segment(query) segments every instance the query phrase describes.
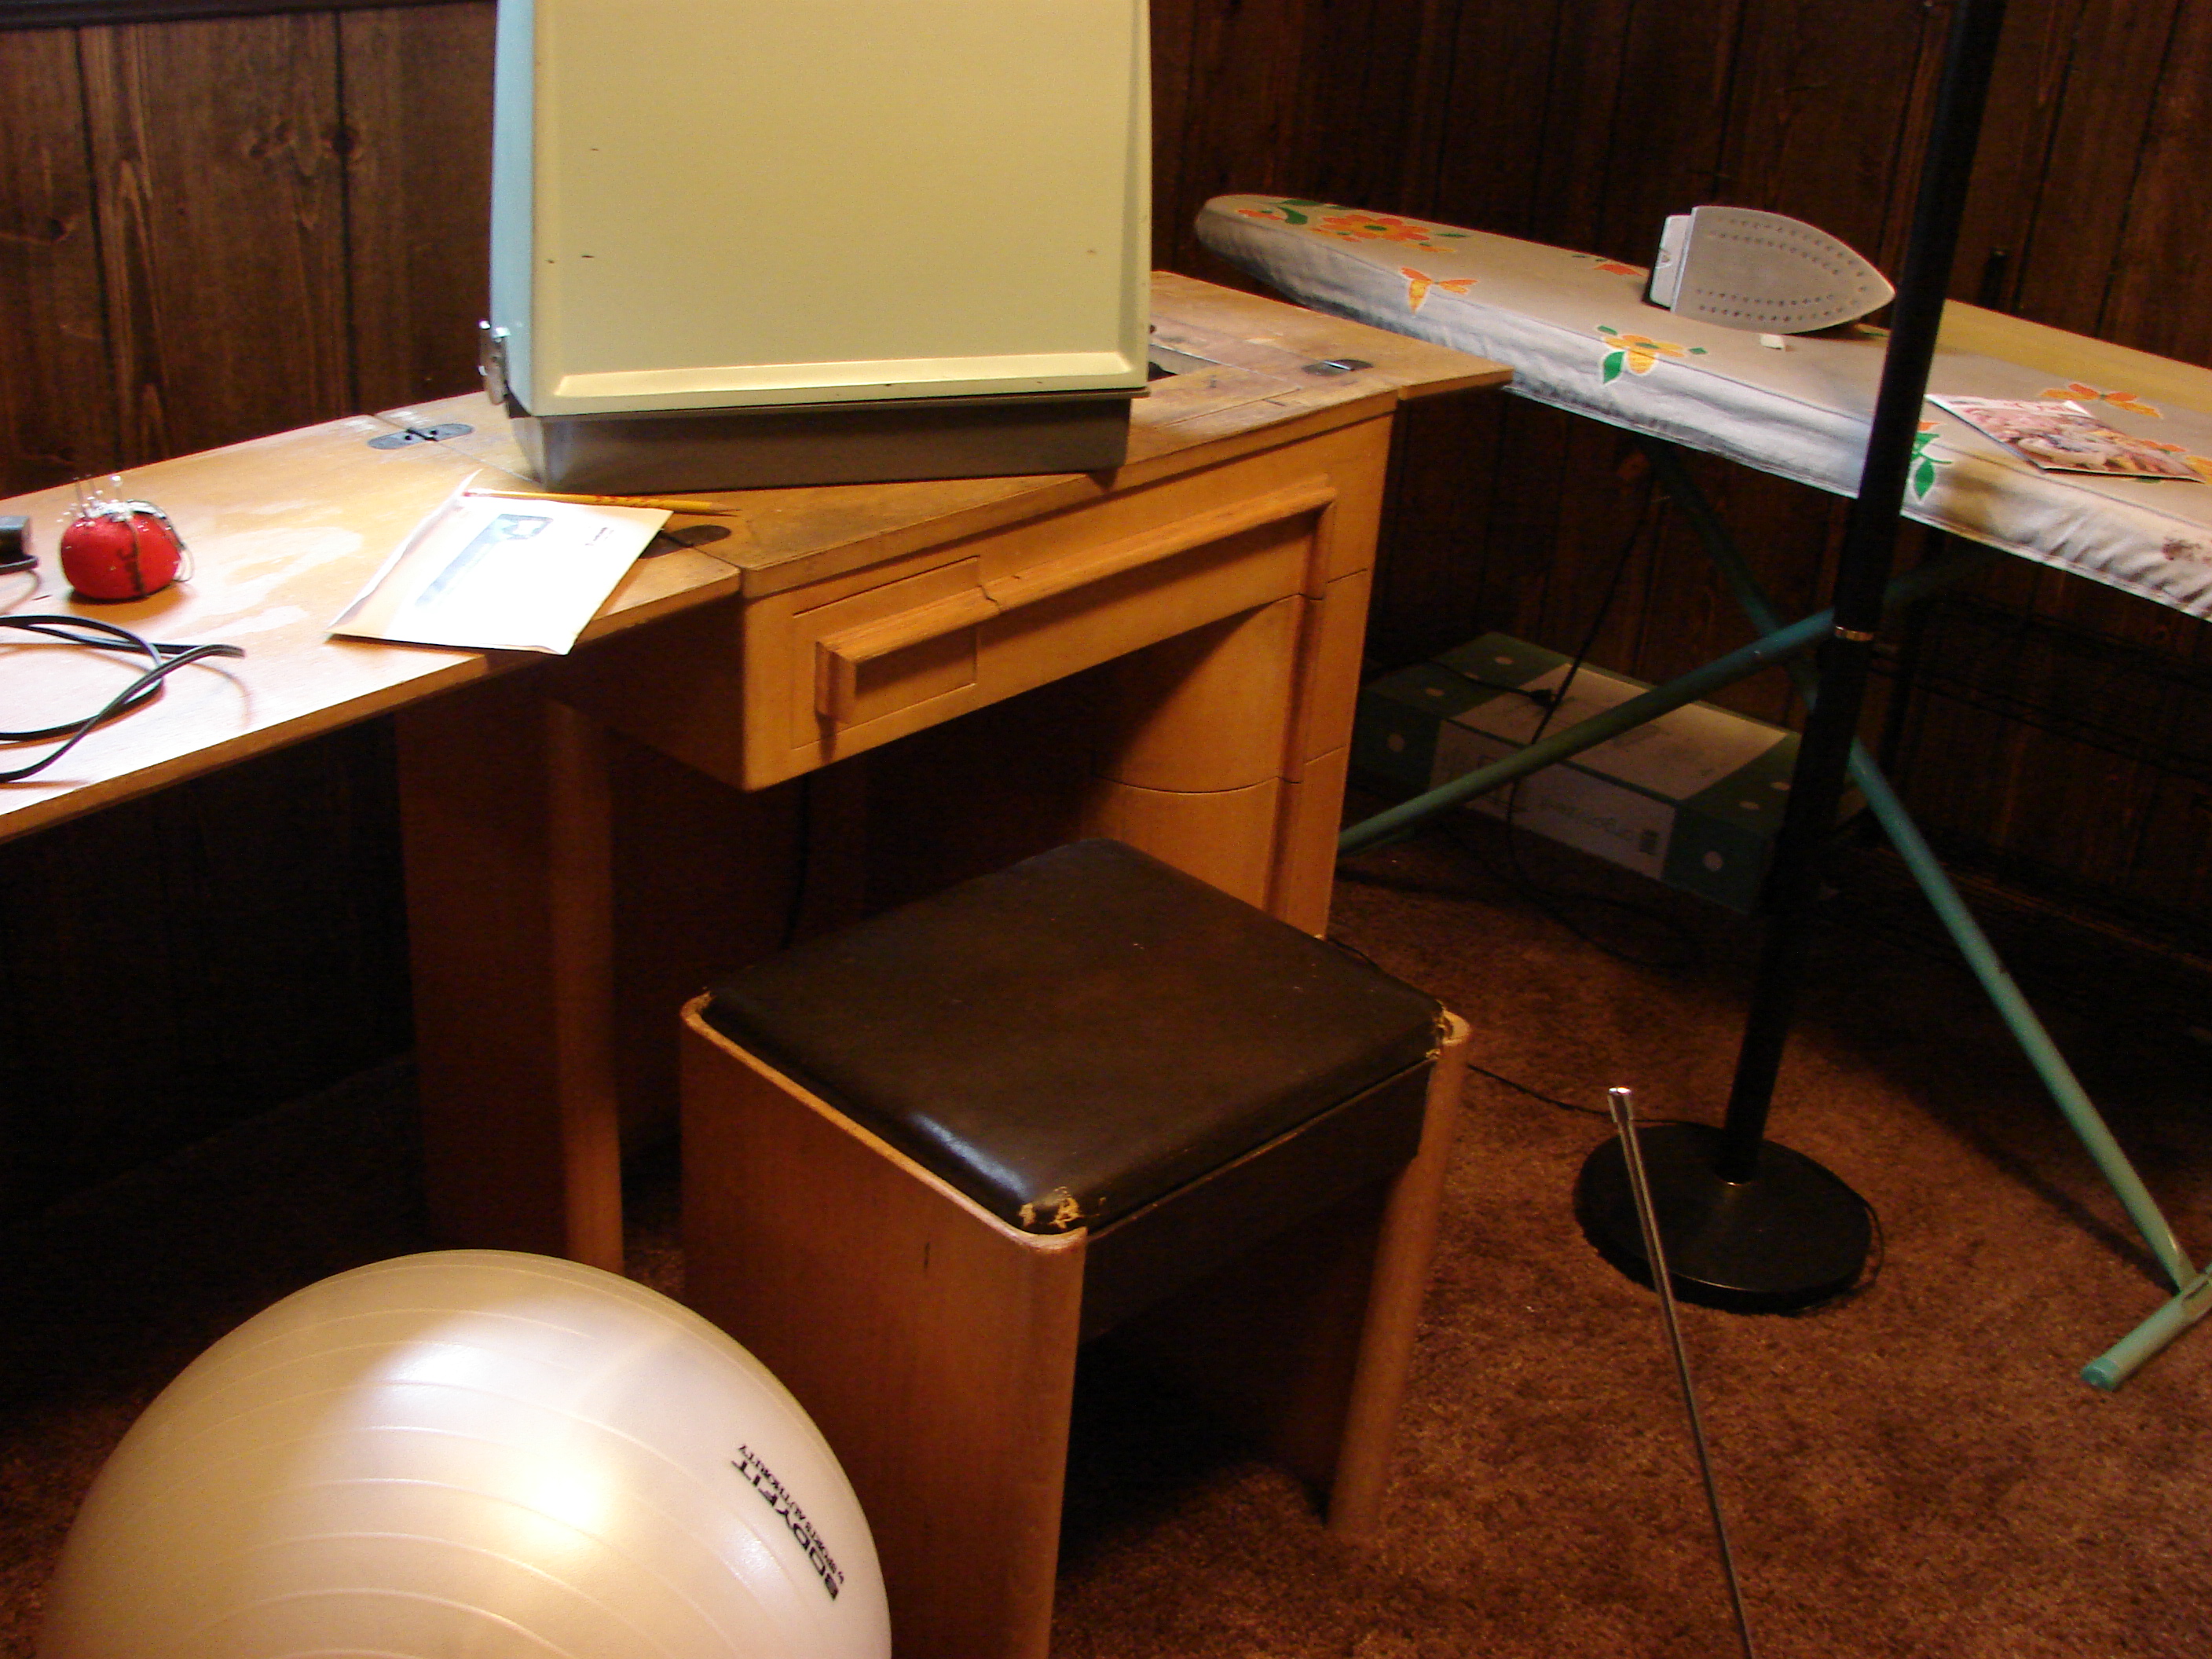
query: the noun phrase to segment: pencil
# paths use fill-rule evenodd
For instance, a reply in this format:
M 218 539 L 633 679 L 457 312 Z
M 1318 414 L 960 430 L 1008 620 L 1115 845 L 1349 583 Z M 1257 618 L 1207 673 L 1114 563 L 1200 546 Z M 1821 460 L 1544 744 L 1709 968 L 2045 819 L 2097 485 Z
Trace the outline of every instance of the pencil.
M 524 501 L 537 501 L 602 506 L 640 507 L 698 516 L 732 516 L 743 509 L 703 499 L 520 491 L 472 488 L 465 492 L 468 496 Z

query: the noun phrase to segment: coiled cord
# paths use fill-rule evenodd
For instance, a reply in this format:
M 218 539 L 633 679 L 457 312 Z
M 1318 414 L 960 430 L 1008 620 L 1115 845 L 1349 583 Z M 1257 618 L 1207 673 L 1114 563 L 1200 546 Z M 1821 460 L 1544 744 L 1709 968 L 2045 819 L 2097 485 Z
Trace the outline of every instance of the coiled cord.
M 142 654 L 150 665 L 93 714 L 81 720 L 36 729 L 0 730 L 0 743 L 30 743 L 62 739 L 58 746 L 38 761 L 14 769 L 0 770 L 0 784 L 27 780 L 52 764 L 100 725 L 132 711 L 159 696 L 167 676 L 185 665 L 212 657 L 243 658 L 243 648 L 222 642 L 190 646 L 150 641 L 120 626 L 98 619 L 66 614 L 0 615 L 0 627 L 20 629 L 89 648 Z

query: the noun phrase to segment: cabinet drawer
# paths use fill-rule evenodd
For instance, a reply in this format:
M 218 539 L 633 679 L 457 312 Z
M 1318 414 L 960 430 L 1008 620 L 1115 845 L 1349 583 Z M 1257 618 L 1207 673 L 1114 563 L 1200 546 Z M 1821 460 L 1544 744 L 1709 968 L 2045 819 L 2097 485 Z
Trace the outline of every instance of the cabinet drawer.
M 898 736 L 975 705 L 1017 694 L 1217 620 L 1303 591 L 1322 519 L 1335 497 L 1324 477 L 994 576 L 979 557 L 796 616 L 785 653 L 787 728 L 793 759 L 803 765 L 817 745 L 828 759 Z
M 1229 617 L 1297 594 L 1318 600 L 1334 580 L 1370 563 L 1382 492 L 1388 421 L 1364 422 L 804 586 L 702 611 L 606 643 L 554 671 L 562 697 L 708 775 L 746 788 L 758 788 Z
M 1321 592 L 1342 560 L 1341 539 L 1364 554 L 1380 483 L 1370 446 L 1296 446 L 984 536 L 937 555 L 938 563 L 878 571 L 864 588 L 848 578 L 818 597 L 805 588 L 749 606 L 746 629 L 749 728 L 744 782 L 757 787 L 1222 619 L 1297 594 Z

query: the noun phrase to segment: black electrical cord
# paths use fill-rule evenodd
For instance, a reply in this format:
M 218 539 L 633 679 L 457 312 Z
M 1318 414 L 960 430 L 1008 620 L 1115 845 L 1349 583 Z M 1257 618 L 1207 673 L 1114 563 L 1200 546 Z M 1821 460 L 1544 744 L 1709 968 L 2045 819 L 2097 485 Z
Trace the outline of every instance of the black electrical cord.
M 1886 1253 L 1885 1240 L 1876 1212 L 1863 1197 L 1872 1238 L 1868 1261 L 1853 1285 L 1832 1298 L 1797 1311 L 1800 1317 L 1829 1313 L 1861 1297 L 1873 1286 L 1880 1273 Z M 1470 1059 L 1464 1061 L 1467 1070 L 1522 1095 L 1543 1105 L 1563 1113 L 1610 1121 L 1613 1115 L 1607 1109 L 1583 1105 L 1546 1092 Z M 1377 971 L 1389 972 L 1366 952 L 1338 934 L 1325 934 L 1323 942 Z
M 1552 888 L 1537 880 L 1521 862 L 1518 836 L 1528 832 L 1517 821 L 1523 778 L 1507 786 L 1502 815 L 1505 854 L 1513 881 L 1549 920 L 1601 953 L 1638 967 L 1673 970 L 1693 965 L 1702 954 L 1693 936 L 1671 917 L 1652 907 L 1599 893 Z M 1528 744 L 1540 741 L 1559 710 L 1565 705 L 1574 683 L 1615 602 L 1635 547 L 1649 530 L 1656 535 L 1667 506 L 1647 474 L 1642 497 L 1629 531 L 1613 559 L 1605 592 L 1559 684 L 1547 692 L 1520 691 L 1544 710 Z M 1634 953 L 1601 939 L 1577 923 L 1560 907 L 1569 902 L 1602 906 L 1657 926 L 1673 939 L 1675 949 L 1664 956 Z
M 243 658 L 245 653 L 240 647 L 219 643 L 189 646 L 149 641 L 120 626 L 95 618 L 64 614 L 0 615 L 0 628 L 16 629 L 88 648 L 138 653 L 150 665 L 93 714 L 81 720 L 36 729 L 0 730 L 0 743 L 30 743 L 63 739 L 58 747 L 33 763 L 0 772 L 0 784 L 25 781 L 53 763 L 100 724 L 136 709 L 160 695 L 165 678 L 180 667 L 212 657 Z

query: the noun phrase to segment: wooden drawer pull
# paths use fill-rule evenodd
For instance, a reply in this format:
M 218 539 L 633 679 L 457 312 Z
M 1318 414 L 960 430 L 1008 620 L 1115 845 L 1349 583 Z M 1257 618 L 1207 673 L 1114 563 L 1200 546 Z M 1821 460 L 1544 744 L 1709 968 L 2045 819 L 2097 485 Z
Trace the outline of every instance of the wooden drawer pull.
M 819 714 L 841 724 L 850 724 L 858 705 L 860 676 L 866 665 L 1010 611 L 1252 530 L 1325 509 L 1337 498 L 1334 484 L 1323 477 L 1227 507 L 1200 513 L 1143 533 L 1034 566 L 1016 574 L 986 580 L 980 586 L 817 640 L 816 706 Z
M 981 588 L 974 588 L 817 641 L 817 709 L 822 715 L 842 724 L 850 724 L 858 702 L 860 673 L 866 665 L 998 615 L 1000 608 Z

